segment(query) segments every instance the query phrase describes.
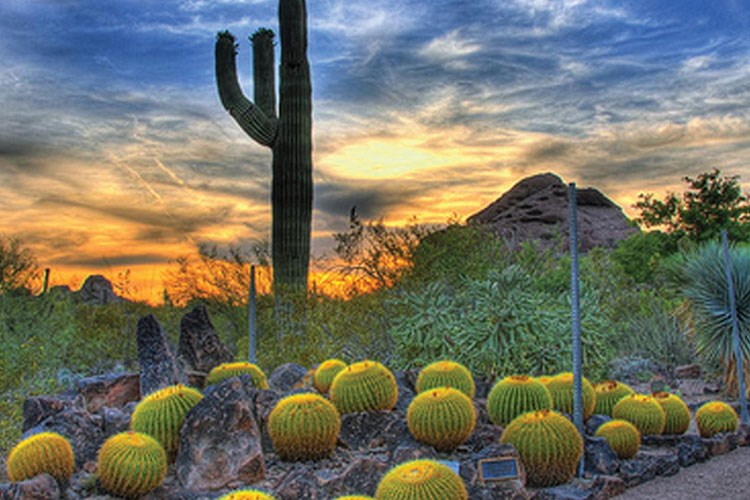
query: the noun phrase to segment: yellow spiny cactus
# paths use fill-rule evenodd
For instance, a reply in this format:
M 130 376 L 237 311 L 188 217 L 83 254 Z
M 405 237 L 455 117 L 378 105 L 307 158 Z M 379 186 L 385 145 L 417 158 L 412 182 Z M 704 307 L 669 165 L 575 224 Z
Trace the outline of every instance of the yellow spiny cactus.
M 551 410 L 540 410 L 523 414 L 511 422 L 504 430 L 500 439 L 501 443 L 511 443 L 518 451 L 527 474 L 527 483 L 538 488 L 568 483 L 573 477 L 583 452 L 583 440 L 574 424 L 561 414 Z
M 490 421 L 495 425 L 504 426 L 520 415 L 526 412 L 553 408 L 553 402 L 549 391 L 539 380 L 523 375 L 511 375 L 496 383 L 491 390 L 487 398 L 487 408 Z
M 657 392 L 653 394 L 654 399 L 659 403 L 665 412 L 666 418 L 663 434 L 668 435 L 677 435 L 685 433 L 688 429 L 691 421 L 691 414 L 689 408 L 679 396 L 665 392 Z
M 180 384 L 161 389 L 149 395 L 138 403 L 131 417 L 130 430 L 147 434 L 155 438 L 164 448 L 170 460 L 175 458 L 179 443 L 179 432 L 188 411 L 200 402 L 204 396 L 197 390 Z
M 415 460 L 398 465 L 392 469 L 381 479 L 374 497 L 379 500 L 468 500 L 468 493 L 462 479 L 446 465 L 432 460 Z
M 267 428 L 275 450 L 281 459 L 289 461 L 317 459 L 330 455 L 335 449 L 341 425 L 339 413 L 334 405 L 319 394 L 306 393 L 289 396 L 279 401 L 269 415 Z
M 635 391 L 626 384 L 617 381 L 609 380 L 595 384 L 594 388 L 596 395 L 596 402 L 595 413 L 610 416 L 611 418 L 613 408 L 618 401 L 624 397 L 635 393 Z
M 595 436 L 604 438 L 612 449 L 620 459 L 629 459 L 636 455 L 640 448 L 641 440 L 641 434 L 635 426 L 626 420 L 615 419 L 601 425 L 596 431 Z
M 732 407 L 725 403 L 720 401 L 713 401 L 706 403 L 700 407 L 696 413 L 696 421 L 701 437 L 708 438 L 723 432 L 736 432 L 739 422 L 738 415 Z
M 217 366 L 210 371 L 205 382 L 207 386 L 216 384 L 231 377 L 247 374 L 251 376 L 254 386 L 259 389 L 269 389 L 266 375 L 257 365 L 247 362 L 234 362 L 232 363 L 225 363 Z
M 59 434 L 52 432 L 43 432 L 31 436 L 18 443 L 10 452 L 7 459 L 6 468 L 8 479 L 13 482 L 23 481 L 42 473 L 48 473 L 59 481 L 64 482 L 69 480 L 75 470 L 75 462 L 73 450 L 68 440 Z
M 398 399 L 398 387 L 394 376 L 388 368 L 376 361 L 365 360 L 348 366 L 337 374 L 333 381 L 329 391 L 331 400 L 339 411 L 343 414 L 356 412 L 378 410 L 389 410 L 394 407 Z
M 447 387 L 439 387 L 422 392 L 413 399 L 407 411 L 407 422 L 409 430 L 418 441 L 431 445 L 440 451 L 451 451 L 464 442 L 471 436 L 476 424 L 476 413 L 471 399 L 458 389 Z
M 97 463 L 98 477 L 103 488 L 114 495 L 129 498 L 136 498 L 156 488 L 162 484 L 165 478 L 167 470 L 167 455 L 160 443 L 149 435 L 131 431 L 111 436 L 102 446 L 99 451 Z
M 444 360 L 435 362 L 425 367 L 420 372 L 416 384 L 416 392 L 420 393 L 433 388 L 447 386 L 457 389 L 473 399 L 475 395 L 475 383 L 471 372 L 463 365 L 454 361 Z
M 218 500 L 275 500 L 275 497 L 269 494 L 259 490 L 253 489 L 244 489 L 231 492 L 219 498 Z
M 666 421 L 666 413 L 659 403 L 651 396 L 638 394 L 634 394 L 620 399 L 613 409 L 613 418 L 626 420 L 632 423 L 639 431 L 643 435 L 657 435 L 662 433 L 665 427 Z
M 320 393 L 324 394 L 328 392 L 335 376 L 347 366 L 346 363 L 338 359 L 329 359 L 320 364 L 315 371 L 313 379 L 313 385 Z
M 564 372 L 552 377 L 546 385 L 552 397 L 554 409 L 560 412 L 567 413 L 572 415 L 574 411 L 574 377 L 572 373 L 568 372 Z M 586 377 L 582 377 L 582 384 L 583 412 L 583 419 L 586 420 L 593 414 L 596 407 L 596 394 L 593 387 Z

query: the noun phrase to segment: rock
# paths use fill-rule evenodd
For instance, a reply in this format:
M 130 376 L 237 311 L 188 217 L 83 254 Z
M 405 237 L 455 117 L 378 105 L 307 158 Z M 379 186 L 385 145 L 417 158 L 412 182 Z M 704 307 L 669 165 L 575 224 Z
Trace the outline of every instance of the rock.
M 472 434 L 465 444 L 474 452 L 477 452 L 492 444 L 497 443 L 503 431 L 503 428 L 489 423 L 480 423 L 478 418 L 476 426 Z
M 408 410 L 408 408 L 416 394 L 414 387 L 411 384 L 407 373 L 399 370 L 394 372 L 394 376 L 396 380 L 398 388 L 398 398 L 395 409 L 405 414 Z
M 0 499 L 5 500 L 56 500 L 61 498 L 61 492 L 57 481 L 50 475 L 45 472 L 30 479 L 12 484 L 0 485 Z
M 180 370 L 168 342 L 167 335 L 154 315 L 150 314 L 140 318 L 137 324 L 137 348 L 140 367 L 140 390 L 142 398 L 158 390 L 179 383 L 186 383 L 184 375 Z
M 584 470 L 593 474 L 613 475 L 617 472 L 620 465 L 620 461 L 615 453 L 604 438 L 587 436 L 585 438 L 584 465 Z
M 260 430 L 256 422 L 254 401 L 258 391 L 252 385 L 250 377 L 246 375 L 244 383 L 241 377 L 233 377 L 215 386 L 187 415 L 180 433 L 180 442 L 175 464 L 175 472 L 180 483 L 189 490 L 196 491 L 216 490 L 225 488 L 238 481 L 248 485 L 264 479 L 265 471 L 265 462 L 262 450 Z
M 51 396 L 34 396 L 25 399 L 22 406 L 22 432 L 25 432 L 50 417 L 72 407 L 72 401 L 68 398 L 63 398 Z
M 629 488 L 650 480 L 657 476 L 669 476 L 678 473 L 680 467 L 678 457 L 674 454 L 669 452 L 647 451 L 640 451 L 633 459 L 620 461 L 620 466 L 619 475 Z
M 486 400 L 487 397 L 493 385 L 492 380 L 486 377 L 479 376 L 473 375 L 474 380 L 475 384 L 475 400 Z
M 115 408 L 103 407 L 100 412 L 103 420 L 103 431 L 105 440 L 110 437 L 118 433 L 127 431 L 129 428 L 132 411 L 133 407 L 130 408 L 130 411 L 124 411 L 119 408 Z
M 706 383 L 704 386 L 704 394 L 717 394 L 721 391 L 722 387 L 722 383 L 717 381 L 711 381 Z
M 70 408 L 49 417 L 23 434 L 24 438 L 40 432 L 55 432 L 65 437 L 69 440 L 75 456 L 77 467 L 81 467 L 87 462 L 96 460 L 98 451 L 105 438 L 103 430 L 103 420 L 101 415 L 92 415 L 85 411 L 77 408 Z
M 101 275 L 90 275 L 85 280 L 79 291 L 77 293 L 83 303 L 94 305 L 105 305 L 110 304 L 121 303 L 125 301 L 114 292 L 112 284 L 108 279 Z
M 374 496 L 380 478 L 386 473 L 389 468 L 388 464 L 380 460 L 363 456 L 356 456 L 350 465 L 339 474 L 334 474 L 329 478 L 320 478 L 318 482 L 320 486 L 327 494 L 329 499 L 339 496 L 356 494 Z
M 120 374 L 108 374 L 81 379 L 78 383 L 78 393 L 84 405 L 90 413 L 95 413 L 103 407 L 120 408 L 130 402 L 139 401 L 141 397 L 140 386 L 140 375 L 135 373 L 124 373 Z
M 275 496 L 281 500 L 296 500 L 300 499 L 311 500 L 327 500 L 329 497 L 323 494 L 318 490 L 317 483 L 314 472 L 309 468 L 298 463 L 295 468 L 285 475 L 284 480 L 279 484 L 273 488 Z
M 679 379 L 698 379 L 702 376 L 702 371 L 700 365 L 696 364 L 689 364 L 687 365 L 682 365 L 675 368 L 674 371 L 675 377 Z
M 254 402 L 256 421 L 261 431 L 261 442 L 264 453 L 273 451 L 273 447 L 272 442 L 268 433 L 267 426 L 268 417 L 275 406 L 282 397 L 277 392 L 270 390 L 257 390 Z M 252 379 L 250 375 L 244 375 L 240 377 L 246 387 L 253 387 Z M 247 376 L 247 380 L 243 379 Z
M 308 369 L 296 363 L 287 363 L 279 366 L 274 370 L 268 378 L 268 382 L 270 389 L 283 393 L 290 391 L 301 386 L 308 373 Z
M 469 223 L 487 225 L 506 240 L 516 243 L 532 240 L 548 245 L 556 241 L 560 234 L 567 235 L 568 225 L 567 221 L 568 213 L 567 187 L 557 175 L 550 173 L 545 173 L 526 178 L 520 181 L 493 203 L 467 219 Z M 629 222 L 622 209 L 595 188 L 578 189 L 577 196 L 579 231 L 579 239 L 582 251 L 587 251 L 596 246 L 614 247 L 619 242 L 638 231 Z
M 678 460 L 681 467 L 687 467 L 699 462 L 703 462 L 709 458 L 709 453 L 701 438 L 695 435 L 685 435 L 677 445 Z
M 575 479 L 569 484 L 539 490 L 534 500 L 606 500 L 622 493 L 626 490 L 625 482 L 617 476 L 599 475 L 592 479 Z
M 639 392 L 636 388 L 640 385 L 652 381 L 655 377 L 660 380 L 669 380 L 669 370 L 663 366 L 650 359 L 644 358 L 637 356 L 626 356 L 613 359 L 609 363 L 610 367 L 609 378 L 623 382 L 629 385 Z M 650 390 L 650 386 L 646 390 Z
M 707 451 L 709 456 L 712 457 L 722 455 L 728 453 L 737 447 L 737 439 L 734 433 L 721 433 L 709 438 L 702 438 L 702 442 Z
M 210 320 L 207 309 L 204 305 L 196 305 L 193 310 L 182 317 L 180 324 L 180 335 L 177 356 L 187 374 L 191 385 L 202 387 L 205 376 L 215 367 L 221 364 L 233 361 L 234 357 L 218 336 Z
M 607 415 L 595 414 L 590 417 L 586 421 L 584 425 L 584 433 L 590 436 L 594 436 L 599 427 L 613 419 Z
M 404 420 L 395 412 L 384 410 L 378 411 L 360 412 L 341 415 L 341 429 L 339 435 L 339 442 L 345 447 L 352 450 L 369 450 L 373 448 L 382 447 L 388 443 L 396 447 L 405 438 L 411 436 Z

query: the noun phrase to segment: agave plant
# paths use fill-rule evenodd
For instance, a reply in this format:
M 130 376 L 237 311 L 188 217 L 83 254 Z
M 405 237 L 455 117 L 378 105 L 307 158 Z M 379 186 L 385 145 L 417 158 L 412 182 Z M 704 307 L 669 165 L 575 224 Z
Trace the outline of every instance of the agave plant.
M 721 247 L 717 244 L 708 244 L 675 263 L 671 273 L 674 280 L 681 286 L 683 295 L 688 299 L 694 325 L 697 353 L 703 356 L 709 362 L 723 365 L 725 369 L 725 381 L 730 394 L 737 394 L 736 361 L 733 340 L 733 330 L 725 266 Z M 750 247 L 734 247 L 730 253 L 731 267 L 738 321 L 741 351 L 745 368 L 747 369 L 750 355 Z

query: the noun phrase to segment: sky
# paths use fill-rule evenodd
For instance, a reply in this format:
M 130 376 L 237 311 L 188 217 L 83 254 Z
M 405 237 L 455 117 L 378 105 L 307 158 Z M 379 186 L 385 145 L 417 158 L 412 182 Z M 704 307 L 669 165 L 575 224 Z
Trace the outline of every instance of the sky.
M 598 187 L 633 217 L 638 194 L 685 190 L 682 177 L 720 168 L 725 175 L 738 175 L 746 191 L 750 186 L 750 5 L 744 0 L 502 0 L 308 0 L 309 58 L 312 70 L 314 174 L 313 252 L 319 257 L 331 252 L 332 233 L 346 229 L 353 204 L 362 218 L 399 226 L 414 216 L 422 223 L 444 223 L 450 218 L 463 219 L 485 207 L 525 176 L 551 171 L 580 186 Z M 35 252 L 41 266 L 52 268 L 52 281 L 77 287 L 89 273 L 113 276 L 128 270 L 141 295 L 160 296 L 162 273 L 175 258 L 194 252 L 199 244 L 247 246 L 270 238 L 270 152 L 247 137 L 222 107 L 215 87 L 213 52 L 217 32 L 227 29 L 238 37 L 238 71 L 245 94 L 253 96 L 249 37 L 259 26 L 277 30 L 277 0 L 2 0 L 0 12 L 0 234 L 18 238 Z

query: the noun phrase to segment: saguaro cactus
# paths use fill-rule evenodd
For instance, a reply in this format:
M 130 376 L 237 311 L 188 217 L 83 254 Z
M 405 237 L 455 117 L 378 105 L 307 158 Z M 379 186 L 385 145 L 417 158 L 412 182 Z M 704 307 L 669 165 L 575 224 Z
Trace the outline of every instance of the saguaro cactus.
M 281 44 L 281 55 L 278 118 L 276 114 L 275 92 L 273 31 L 261 28 L 252 35 L 254 76 L 254 103 L 244 96 L 237 80 L 235 38 L 228 32 L 219 33 L 215 50 L 217 84 L 221 102 L 238 124 L 251 138 L 272 150 L 272 250 L 274 286 L 306 289 L 309 263 L 312 204 L 312 113 L 310 71 L 307 56 L 306 0 L 280 0 L 278 13 Z

